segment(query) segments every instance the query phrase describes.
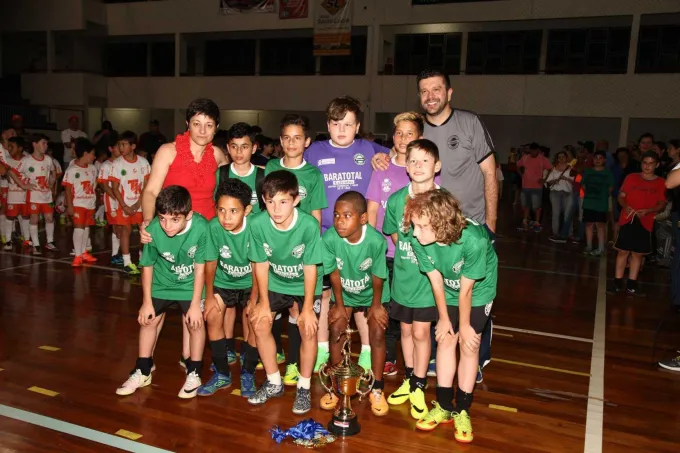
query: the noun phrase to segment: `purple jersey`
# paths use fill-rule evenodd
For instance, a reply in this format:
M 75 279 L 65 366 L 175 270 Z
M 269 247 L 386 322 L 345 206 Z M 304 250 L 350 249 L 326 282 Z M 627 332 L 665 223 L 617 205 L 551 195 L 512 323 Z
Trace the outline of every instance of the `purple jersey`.
M 322 232 L 333 226 L 333 211 L 336 200 L 342 193 L 352 190 L 360 193 L 365 196 L 367 192 L 370 179 L 373 172 L 371 164 L 371 160 L 376 152 L 382 152 L 389 153 L 389 149 L 365 140 L 359 139 L 346 148 L 339 148 L 331 145 L 330 141 L 315 142 L 306 150 L 305 159 L 320 170 L 324 178 L 328 208 L 322 211 Z
M 381 232 L 388 198 L 395 192 L 409 184 L 410 180 L 405 167 L 396 165 L 393 157 L 391 163 L 387 170 L 383 170 L 374 171 L 371 177 L 366 196 L 367 200 L 378 203 L 378 209 L 375 229 Z M 386 235 L 387 243 L 387 257 L 394 258 L 395 246 L 391 238 Z

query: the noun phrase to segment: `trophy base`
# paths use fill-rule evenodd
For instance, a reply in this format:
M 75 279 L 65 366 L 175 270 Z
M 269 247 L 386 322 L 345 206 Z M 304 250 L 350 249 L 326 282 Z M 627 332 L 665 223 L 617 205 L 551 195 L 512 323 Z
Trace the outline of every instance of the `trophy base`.
M 356 417 L 346 420 L 336 419 L 334 416 L 329 423 L 327 427 L 328 431 L 336 436 L 345 437 L 353 436 L 359 433 L 361 429 Z

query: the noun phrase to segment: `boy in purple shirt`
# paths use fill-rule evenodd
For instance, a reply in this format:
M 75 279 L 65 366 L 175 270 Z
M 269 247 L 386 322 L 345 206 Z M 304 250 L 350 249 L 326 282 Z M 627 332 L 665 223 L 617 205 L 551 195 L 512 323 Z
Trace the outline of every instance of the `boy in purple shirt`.
M 389 149 L 368 141 L 355 138 L 360 129 L 361 106 L 359 101 L 348 96 L 341 96 L 331 101 L 326 110 L 328 120 L 327 124 L 330 137 L 329 141 L 320 141 L 312 143 L 305 153 L 305 160 L 319 169 L 324 178 L 328 206 L 333 206 L 341 194 L 351 190 L 356 191 L 365 196 L 372 173 L 371 159 L 378 152 L 388 153 Z M 330 296 L 330 281 L 325 277 L 318 333 L 318 352 L 314 371 L 318 372 L 319 368 L 329 359 L 329 343 L 328 316 Z M 362 352 L 359 359 L 359 365 L 367 364 L 370 369 L 370 347 L 368 341 L 368 325 L 359 328 L 362 339 Z M 333 226 L 333 208 L 322 210 L 321 222 L 322 232 Z
M 406 149 L 408 144 L 414 140 L 422 138 L 424 123 L 423 116 L 415 112 L 404 112 L 394 117 L 394 155 L 391 160 L 392 165 L 385 170 L 375 170 L 371 176 L 366 197 L 368 201 L 368 218 L 369 224 L 381 232 L 388 198 L 395 192 L 406 186 L 411 182 L 406 170 Z M 389 375 L 397 374 L 396 360 L 397 356 L 396 346 L 400 336 L 400 322 L 391 318 L 385 335 L 386 339 L 386 359 L 384 374 Z M 391 284 L 395 247 L 392 237 L 387 237 L 387 264 L 389 272 L 389 279 L 387 283 Z

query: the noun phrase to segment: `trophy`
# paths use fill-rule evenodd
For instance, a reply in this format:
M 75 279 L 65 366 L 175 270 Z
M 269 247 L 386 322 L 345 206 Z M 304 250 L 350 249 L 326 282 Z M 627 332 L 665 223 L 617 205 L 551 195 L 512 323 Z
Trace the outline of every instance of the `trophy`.
M 322 387 L 329 393 L 335 393 L 339 399 L 332 418 L 327 427 L 329 432 L 339 436 L 351 436 L 360 433 L 360 428 L 356 413 L 351 409 L 350 398 L 358 393 L 361 399 L 369 393 L 375 380 L 372 370 L 365 371 L 362 367 L 350 361 L 351 353 L 351 335 L 358 330 L 350 329 L 349 324 L 345 332 L 345 339 L 342 349 L 342 361 L 332 366 L 326 365 L 319 371 L 319 376 Z M 366 382 L 367 391 L 361 392 L 359 388 L 361 382 Z

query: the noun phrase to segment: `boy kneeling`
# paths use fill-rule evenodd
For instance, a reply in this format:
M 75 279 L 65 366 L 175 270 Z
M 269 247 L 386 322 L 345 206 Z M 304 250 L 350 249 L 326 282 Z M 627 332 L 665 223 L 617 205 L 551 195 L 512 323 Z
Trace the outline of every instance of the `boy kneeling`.
M 329 312 L 330 338 L 330 364 L 337 364 L 341 359 L 341 338 L 348 324 L 350 315 L 354 313 L 357 324 L 368 322 L 369 338 L 371 349 L 371 366 L 375 379 L 370 398 L 372 412 L 378 416 L 386 415 L 390 408 L 383 394 L 384 384 L 383 375 L 386 351 L 385 334 L 389 319 L 388 313 L 383 304 L 390 301 L 389 287 L 384 287 L 384 281 L 389 277 L 386 260 L 387 243 L 383 235 L 368 224 L 367 201 L 360 193 L 353 191 L 343 193 L 337 200 L 334 209 L 334 226 L 326 231 L 323 236 L 325 273 L 330 275 L 334 304 Z M 339 398 L 331 392 L 321 398 L 321 409 L 334 410 Z
M 138 318 L 140 326 L 139 355 L 135 366 L 127 381 L 115 391 L 119 395 L 131 395 L 138 388 L 151 385 L 152 352 L 155 344 L 158 324 L 162 321 L 166 310 L 175 304 L 179 305 L 186 318 L 191 337 L 191 358 L 187 363 L 187 379 L 178 396 L 185 399 L 194 398 L 201 383 L 200 375 L 205 338 L 201 302 L 205 279 L 205 251 L 208 232 L 208 221 L 199 214 L 192 212 L 191 198 L 188 190 L 180 186 L 168 186 L 161 191 L 156 201 L 155 211 L 157 215 L 146 229 L 155 240 L 145 245 L 140 264 L 143 268 L 142 277 L 143 301 Z

